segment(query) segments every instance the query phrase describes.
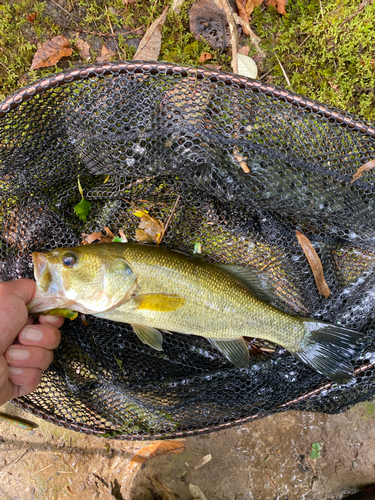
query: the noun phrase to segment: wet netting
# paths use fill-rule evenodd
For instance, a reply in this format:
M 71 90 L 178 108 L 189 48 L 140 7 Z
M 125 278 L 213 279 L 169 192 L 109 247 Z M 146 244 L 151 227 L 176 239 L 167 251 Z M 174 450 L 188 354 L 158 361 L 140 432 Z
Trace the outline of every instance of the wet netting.
M 375 335 L 375 221 L 374 172 L 368 172 L 352 184 L 352 177 L 359 167 L 375 157 L 375 129 L 348 115 L 282 89 L 230 74 L 163 63 L 124 62 L 87 67 L 53 75 L 21 90 L 0 104 L 0 281 L 33 276 L 31 252 L 80 245 L 85 235 L 110 229 L 116 236 L 121 229 L 131 242 L 139 225 L 132 203 L 165 223 L 178 201 L 161 245 L 190 254 L 201 245 L 201 258 L 211 262 L 252 266 L 268 275 L 276 292 L 276 306 L 289 313 L 316 318 Z M 335 413 L 375 396 L 375 343 L 369 344 L 353 363 L 356 380 L 346 385 L 335 384 L 303 364 L 277 345 L 248 339 L 251 359 L 248 369 L 237 369 L 203 338 L 179 334 L 165 335 L 162 353 L 140 342 L 130 326 L 88 316 L 86 320 L 65 321 L 61 344 L 37 391 L 17 401 L 25 409 L 66 428 L 123 439 L 146 439 L 182 436 L 224 428 L 290 409 Z M 295 235 L 296 229 L 308 236 L 320 258 L 331 294 L 328 300 L 318 293 L 312 271 Z M 85 222 L 75 215 L 74 208 L 81 198 L 77 185 L 78 175 L 91 209 Z

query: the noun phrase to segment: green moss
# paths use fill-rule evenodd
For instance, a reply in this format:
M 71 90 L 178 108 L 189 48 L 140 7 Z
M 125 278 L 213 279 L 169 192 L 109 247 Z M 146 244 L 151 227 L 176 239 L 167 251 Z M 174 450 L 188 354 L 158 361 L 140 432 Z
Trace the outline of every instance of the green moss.
M 282 17 L 275 8 L 262 6 L 255 9 L 251 19 L 252 28 L 261 38 L 266 57 L 262 64 L 258 63 L 261 76 L 267 74 L 263 80 L 286 87 L 286 82 L 275 55 L 277 54 L 289 78 L 294 91 L 371 120 L 375 118 L 375 99 L 374 95 L 375 73 L 375 58 L 372 53 L 375 40 L 375 4 L 369 4 L 360 12 L 356 14 L 360 3 L 349 0 L 325 0 L 323 7 L 325 16 L 322 20 L 319 0 L 295 0 L 287 5 L 288 17 Z M 17 0 L 0 5 L 0 99 L 4 98 L 19 88 L 43 76 L 81 63 L 77 51 L 71 57 L 60 60 L 56 66 L 30 72 L 29 68 L 38 45 L 60 33 L 74 41 L 78 34 L 92 46 L 93 59 L 99 54 L 101 47 L 108 39 L 101 34 L 111 32 L 111 28 L 145 28 L 160 16 L 166 6 L 171 4 L 171 0 L 140 0 L 127 6 L 120 0 L 70 0 L 74 9 L 70 16 L 49 1 L 25 0 Z M 197 41 L 190 31 L 188 12 L 194 0 L 186 0 L 178 15 L 169 10 L 162 34 L 162 45 L 159 60 L 168 61 L 198 66 L 201 53 L 208 52 L 214 57 L 208 62 L 222 66 L 223 70 L 231 71 L 229 55 L 213 49 L 203 40 Z M 119 53 L 122 58 L 131 59 L 136 49 L 128 46 L 129 39 L 138 35 L 134 32 L 128 35 L 122 34 L 118 38 Z M 27 16 L 35 12 L 37 16 L 33 22 L 27 21 Z M 250 56 L 256 52 L 251 48 Z
M 286 83 L 280 67 L 274 54 L 277 54 L 290 80 L 293 91 L 299 93 L 372 120 L 375 116 L 374 104 L 375 64 L 373 57 L 373 48 L 375 41 L 375 4 L 370 4 L 351 19 L 358 9 L 358 3 L 350 0 L 327 0 L 324 4 L 323 20 L 318 0 L 298 0 L 289 3 L 287 8 L 288 18 L 283 18 L 271 7 L 262 12 L 259 7 L 254 12 L 252 26 L 262 39 L 262 44 L 268 55 L 263 68 L 264 73 L 271 70 L 272 79 L 274 84 L 286 87 Z

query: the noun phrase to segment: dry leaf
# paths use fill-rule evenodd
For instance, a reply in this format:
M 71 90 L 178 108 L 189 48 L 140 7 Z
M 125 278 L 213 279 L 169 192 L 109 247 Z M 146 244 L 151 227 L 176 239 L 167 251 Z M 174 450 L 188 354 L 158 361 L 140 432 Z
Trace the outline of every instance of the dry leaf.
M 199 59 L 199 62 L 202 63 L 206 62 L 208 60 L 212 59 L 213 57 L 210 53 L 206 52 L 205 52 L 203 53 L 202 53 Z
M 286 2 L 286 0 L 267 0 L 266 3 L 268 5 L 272 5 L 276 7 L 277 7 L 277 11 L 284 16 L 288 15 L 287 14 L 285 10 Z
M 211 47 L 217 49 L 225 49 L 231 45 L 231 38 L 226 14 L 222 6 L 218 5 L 211 0 L 197 0 L 192 6 L 189 11 L 189 20 L 190 30 L 193 34 L 196 40 L 201 41 L 202 39 L 206 40 Z
M 327 298 L 330 296 L 330 291 L 324 277 L 323 268 L 320 259 L 310 241 L 307 237 L 298 231 L 296 231 L 296 236 L 303 250 L 313 272 L 315 280 L 318 290 L 320 294 Z
M 350 182 L 352 183 L 361 177 L 364 172 L 371 170 L 375 167 L 375 159 L 368 162 L 361 166 L 353 176 L 353 180 Z
M 75 45 L 82 59 L 87 60 L 89 59 L 91 55 L 90 52 L 90 45 L 82 39 L 78 38 L 75 43 Z
M 171 10 L 177 14 L 179 14 L 181 12 L 181 8 L 180 8 L 182 4 L 183 4 L 185 0 L 173 0 L 171 8 Z
M 250 47 L 247 45 L 242 47 L 238 50 L 238 54 L 242 54 L 243 55 L 248 56 L 248 55 L 250 51 Z
M 96 60 L 98 63 L 105 62 L 109 61 L 116 53 L 117 52 L 113 50 L 106 44 L 105 43 L 102 47 L 100 56 L 96 58 Z
M 245 9 L 242 4 L 241 0 L 236 0 L 236 3 L 239 15 L 241 19 L 242 19 L 247 23 L 249 23 L 249 17 Z M 247 27 L 243 26 L 242 28 L 244 33 L 247 35 L 251 34 L 250 33 L 249 29 Z
M 26 15 L 26 19 L 31 23 L 33 23 L 34 22 L 37 15 L 37 12 L 33 12 L 35 13 L 28 14 Z
M 147 445 L 136 452 L 129 464 L 126 472 L 129 473 L 133 471 L 136 467 L 153 458 L 157 456 L 160 456 L 172 453 L 179 454 L 183 452 L 185 447 L 184 443 L 180 441 L 174 440 L 172 441 L 159 441 L 149 445 Z
M 263 0 L 246 0 L 245 9 L 247 16 L 249 17 L 252 13 L 256 7 L 260 6 L 263 2 Z
M 34 56 L 32 64 L 30 70 L 44 67 L 48 67 L 53 65 L 57 63 L 62 57 L 67 57 L 71 55 L 73 51 L 70 45 L 70 41 L 66 37 L 62 36 L 57 36 L 45 42 L 37 51 Z
M 258 70 L 256 64 L 254 60 L 248 56 L 238 53 L 237 58 L 238 56 L 238 74 L 241 75 L 256 79 L 258 74 Z
M 202 490 L 198 486 L 191 483 L 189 483 L 189 491 L 194 498 L 194 500 L 207 500 L 207 498 L 204 494 Z
M 235 145 L 233 152 L 233 156 L 240 166 L 245 173 L 250 173 L 250 171 L 249 167 L 248 167 L 244 157 L 239 153 L 239 151 Z
M 141 210 L 137 210 L 134 215 L 140 218 L 139 228 L 136 232 L 135 236 L 137 241 L 141 243 L 155 243 L 158 245 L 160 244 L 164 231 L 164 227 L 163 223 L 150 216 L 147 212 Z
M 134 54 L 133 60 L 143 60 L 145 61 L 156 60 L 158 59 L 161 47 L 161 34 L 162 28 L 166 19 L 169 7 L 166 7 L 163 12 L 161 16 L 152 23 L 146 32 L 139 45 L 135 55 Z

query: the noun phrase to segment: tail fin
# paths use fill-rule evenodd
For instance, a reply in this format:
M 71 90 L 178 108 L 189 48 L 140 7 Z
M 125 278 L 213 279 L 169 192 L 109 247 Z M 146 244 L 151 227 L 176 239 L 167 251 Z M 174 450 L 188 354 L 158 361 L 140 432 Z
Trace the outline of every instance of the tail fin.
M 336 382 L 342 384 L 349 382 L 354 376 L 353 367 L 350 362 L 370 338 L 364 334 L 333 325 L 312 320 L 304 320 L 305 334 L 303 345 L 299 351 L 290 351 L 296 358 L 315 370 Z

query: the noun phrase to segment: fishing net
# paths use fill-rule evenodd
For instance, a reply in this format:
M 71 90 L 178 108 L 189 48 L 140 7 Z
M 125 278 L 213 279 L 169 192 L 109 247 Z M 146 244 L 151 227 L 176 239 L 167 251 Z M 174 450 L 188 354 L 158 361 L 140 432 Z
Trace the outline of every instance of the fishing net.
M 109 228 L 116 236 L 121 229 L 132 242 L 140 221 L 134 214 L 134 206 L 149 211 L 150 216 L 163 223 L 172 215 L 161 245 L 191 254 L 200 247 L 202 258 L 210 262 L 252 266 L 265 273 L 274 285 L 277 307 L 289 313 L 321 319 L 375 335 L 375 261 L 374 172 L 368 172 L 352 184 L 352 176 L 362 164 L 375 157 L 374 129 L 357 119 L 290 92 L 231 74 L 164 63 L 123 62 L 75 69 L 46 78 L 24 88 L 0 104 L 0 281 L 33 276 L 31 252 L 79 245 L 86 235 Z M 67 428 L 123 439 L 147 439 L 188 435 L 229 427 L 290 408 L 335 413 L 374 396 L 375 343 L 366 346 L 357 359 L 352 359 L 356 380 L 346 385 L 335 384 L 298 361 L 278 345 L 248 339 L 251 359 L 248 369 L 237 369 L 203 338 L 179 334 L 166 335 L 161 353 L 140 342 L 130 326 L 87 316 L 88 324 L 80 319 L 64 322 L 62 341 L 36 392 L 17 400 L 24 409 Z M 306 234 L 320 257 L 331 294 L 327 299 L 318 293 L 311 268 L 297 240 L 295 230 Z M 79 175 L 85 198 L 92 203 L 86 222 L 78 218 L 73 210 L 81 198 L 77 185 Z

